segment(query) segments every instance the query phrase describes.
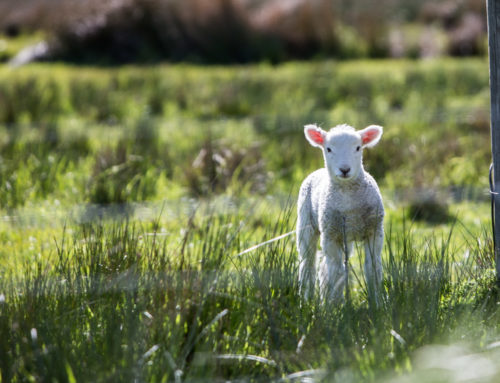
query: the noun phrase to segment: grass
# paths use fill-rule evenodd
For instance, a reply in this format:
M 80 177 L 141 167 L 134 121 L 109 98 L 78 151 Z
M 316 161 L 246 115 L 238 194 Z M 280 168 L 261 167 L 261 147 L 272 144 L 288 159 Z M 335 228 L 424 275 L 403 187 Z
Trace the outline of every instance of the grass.
M 302 125 L 315 122 L 326 128 L 346 121 L 358 128 L 374 123 L 385 126 L 384 138 L 376 150 L 365 152 L 367 168 L 386 190 L 440 189 L 447 188 L 466 190 L 487 184 L 487 168 L 490 162 L 488 80 L 486 60 L 444 60 L 428 62 L 396 61 L 381 61 L 293 63 L 280 66 L 211 67 L 205 68 L 184 65 L 111 69 L 82 68 L 59 65 L 35 65 L 15 70 L 0 68 L 0 99 L 1 147 L 4 159 L 0 173 L 1 206 L 7 208 L 21 205 L 28 201 L 56 198 L 63 203 L 136 201 L 183 195 L 207 195 L 214 190 L 235 193 L 242 188 L 277 193 L 299 184 L 306 174 L 321 165 L 321 155 L 303 143 Z M 207 151 L 226 160 L 217 161 L 199 155 Z M 151 169 L 147 177 L 134 177 Z M 31 163 L 24 167 L 24 158 L 31 158 Z M 211 179 L 202 176 L 211 172 Z M 234 173 L 240 177 L 232 181 Z
M 0 370 L 4 381 L 29 379 L 67 381 L 137 380 L 142 381 L 221 381 L 234 380 L 267 381 L 294 380 L 294 376 L 312 374 L 336 381 L 348 375 L 352 381 L 381 380 L 388 371 L 398 374 L 412 372 L 412 354 L 427 344 L 454 341 L 459 332 L 460 341 L 482 351 L 497 340 L 498 324 L 492 267 L 493 258 L 489 239 L 483 238 L 483 245 L 473 241 L 459 249 L 450 248 L 451 240 L 417 237 L 409 230 L 388 231 L 384 257 L 385 278 L 382 304 L 378 306 L 369 301 L 357 257 L 352 258 L 351 301 L 341 305 L 321 304 L 317 295 L 311 302 L 299 304 L 295 248 L 291 236 L 241 256 L 236 256 L 256 238 L 268 239 L 293 228 L 292 211 L 290 206 L 275 224 L 266 225 L 262 233 L 254 227 L 261 218 L 246 211 L 195 213 L 185 226 L 184 234 L 175 238 L 165 236 L 161 219 L 146 223 L 97 221 L 81 225 L 71 233 L 66 232 L 56 245 L 50 258 L 39 257 L 24 265 L 24 275 L 4 274 L 0 280 L 1 301 L 0 328 Z M 491 382 L 500 372 L 495 369 Z
M 29 65 L 14 70 L 0 66 L 0 381 L 296 381 L 309 378 L 328 381 L 456 381 L 455 366 L 466 358 L 472 370 L 458 369 L 462 375 L 494 382 L 500 373 L 493 361 L 498 357 L 499 323 L 489 220 L 487 173 L 490 159 L 487 61 L 481 59 L 443 61 L 325 61 L 232 67 L 173 65 L 113 68 L 74 67 L 60 64 Z M 299 304 L 294 235 L 241 254 L 245 249 L 295 229 L 294 199 L 304 175 L 321 166 L 321 155 L 304 141 L 302 124 L 315 122 L 326 128 L 346 121 L 358 128 L 375 123 L 385 127 L 379 146 L 365 153 L 365 166 L 380 183 L 387 212 L 384 254 L 384 292 L 379 307 L 368 299 L 359 254 L 351 257 L 351 300 L 341 305 L 322 304 L 317 296 L 310 302 Z

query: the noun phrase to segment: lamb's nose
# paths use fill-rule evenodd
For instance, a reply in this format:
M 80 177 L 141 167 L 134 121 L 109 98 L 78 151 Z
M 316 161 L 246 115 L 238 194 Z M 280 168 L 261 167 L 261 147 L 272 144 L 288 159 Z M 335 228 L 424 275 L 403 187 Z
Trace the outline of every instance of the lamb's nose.
M 343 167 L 339 169 L 342 173 L 343 176 L 346 177 L 350 171 L 351 170 L 350 167 Z

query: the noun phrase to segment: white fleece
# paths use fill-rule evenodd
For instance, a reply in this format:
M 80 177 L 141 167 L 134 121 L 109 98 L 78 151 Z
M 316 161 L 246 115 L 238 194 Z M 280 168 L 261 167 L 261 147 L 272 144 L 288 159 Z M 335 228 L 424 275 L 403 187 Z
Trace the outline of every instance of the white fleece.
M 300 263 L 299 270 L 300 287 L 305 298 L 310 298 L 316 282 L 316 273 L 319 280 L 320 293 L 324 299 L 341 300 L 344 287 L 344 230 L 349 253 L 353 251 L 353 241 L 362 241 L 365 246 L 365 273 L 370 294 L 376 293 L 382 280 L 381 252 L 384 238 L 383 229 L 384 209 L 381 194 L 373 177 L 364 170 L 362 163 L 362 149 L 376 145 L 382 134 L 382 127 L 371 126 L 359 132 L 346 125 L 341 125 L 326 132 L 313 125 L 307 125 L 305 129 L 306 138 L 315 146 L 319 147 L 324 151 L 325 167 L 310 174 L 301 185 L 298 202 L 297 242 Z M 317 262 L 316 255 L 318 237 L 320 237 L 322 252 Z

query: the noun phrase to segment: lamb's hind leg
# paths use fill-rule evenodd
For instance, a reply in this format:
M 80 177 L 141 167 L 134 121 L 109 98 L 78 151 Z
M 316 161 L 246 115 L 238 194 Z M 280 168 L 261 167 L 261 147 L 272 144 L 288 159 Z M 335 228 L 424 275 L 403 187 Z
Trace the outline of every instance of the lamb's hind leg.
M 299 253 L 299 285 L 301 296 L 308 301 L 313 295 L 315 286 L 316 268 L 316 255 L 318 239 L 319 235 L 310 222 L 303 220 L 299 217 L 296 234 L 297 242 L 297 246 Z
M 365 249 L 365 261 L 364 266 L 365 276 L 367 283 L 368 294 L 370 298 L 374 298 L 375 302 L 379 303 L 379 296 L 383 279 L 382 264 L 381 255 L 384 239 L 384 234 L 382 226 L 380 226 L 371 237 L 366 240 L 364 245 Z

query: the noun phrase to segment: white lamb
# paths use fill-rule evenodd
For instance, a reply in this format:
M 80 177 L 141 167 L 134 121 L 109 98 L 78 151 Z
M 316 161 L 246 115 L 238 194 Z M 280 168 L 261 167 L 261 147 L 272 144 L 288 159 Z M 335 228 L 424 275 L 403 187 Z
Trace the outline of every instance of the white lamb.
M 304 131 L 307 139 L 312 145 L 322 149 L 325 163 L 325 167 L 310 174 L 301 185 L 298 201 L 298 218 L 296 231 L 297 245 L 299 253 L 299 283 L 302 295 L 306 299 L 311 298 L 315 285 L 317 272 L 321 298 L 336 302 L 341 301 L 345 283 L 344 248 L 346 242 L 348 254 L 352 253 L 354 241 L 364 241 L 365 259 L 364 266 L 369 294 L 376 298 L 382 279 L 381 251 L 383 246 L 384 236 L 383 227 L 384 209 L 379 189 L 373 177 L 364 170 L 362 163 L 362 152 L 364 148 L 376 145 L 382 136 L 383 127 L 372 125 L 358 132 L 348 125 L 340 125 L 327 132 L 314 125 L 306 125 Z M 318 252 L 321 258 L 316 261 L 317 244 L 319 236 L 322 252 Z M 344 232 L 347 239 L 344 243 Z

